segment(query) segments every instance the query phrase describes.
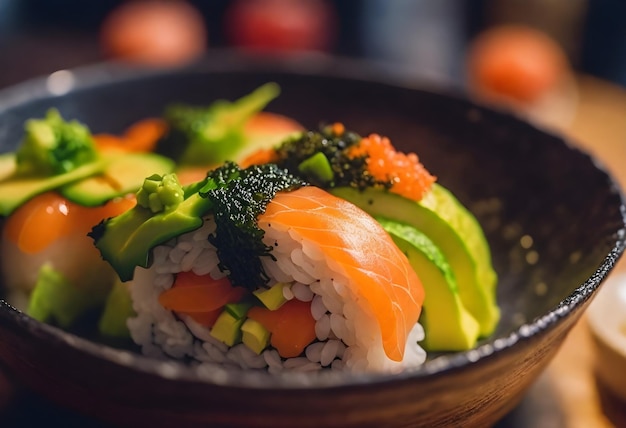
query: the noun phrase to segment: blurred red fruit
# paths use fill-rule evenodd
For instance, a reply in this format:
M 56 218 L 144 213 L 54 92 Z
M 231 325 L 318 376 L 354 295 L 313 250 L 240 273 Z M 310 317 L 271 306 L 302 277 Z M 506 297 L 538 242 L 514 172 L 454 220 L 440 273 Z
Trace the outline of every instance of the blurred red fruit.
M 331 49 L 337 33 L 337 21 L 336 12 L 332 4 L 324 0 L 235 0 L 227 11 L 225 18 L 225 33 L 229 42 L 233 46 L 268 52 L 272 51 L 279 52 L 304 50 L 327 51 Z
M 569 65 L 565 54 L 561 47 L 544 32 L 520 25 L 503 25 L 486 30 L 472 42 L 468 55 L 467 69 L 470 88 L 477 93 L 490 93 L 506 96 L 522 102 L 530 102 L 539 98 L 555 87 L 568 71 Z

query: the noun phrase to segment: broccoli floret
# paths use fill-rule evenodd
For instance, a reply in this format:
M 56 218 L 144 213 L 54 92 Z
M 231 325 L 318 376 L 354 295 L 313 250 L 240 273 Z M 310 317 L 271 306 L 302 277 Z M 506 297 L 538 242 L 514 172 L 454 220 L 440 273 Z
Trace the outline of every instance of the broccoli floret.
M 155 174 L 145 179 L 143 184 L 136 194 L 137 204 L 145 208 L 148 208 L 152 213 L 156 213 L 164 211 L 173 211 L 184 199 L 184 191 L 175 173 L 162 175 Z
M 29 119 L 25 125 L 26 134 L 16 152 L 17 173 L 24 175 L 41 175 L 48 176 L 66 173 L 95 160 L 98 156 L 96 148 L 89 129 L 84 125 L 76 121 L 65 121 L 56 109 L 50 109 L 44 119 Z
M 380 187 L 387 188 L 391 186 L 391 182 L 376 180 L 367 169 L 367 156 L 350 156 L 348 149 L 361 141 L 361 137 L 357 133 L 344 130 L 342 126 L 338 127 L 333 125 L 321 126 L 319 131 L 309 131 L 298 136 L 288 139 L 275 149 L 277 157 L 276 164 L 316 186 L 327 189 L 336 187 L 345 186 L 361 189 L 373 187 Z
M 234 102 L 219 100 L 206 107 L 201 107 L 182 104 L 173 105 L 167 108 L 164 115 L 169 127 L 168 135 L 158 144 L 164 151 L 182 149 L 182 153 L 166 153 L 178 161 L 179 165 L 198 165 L 203 166 L 216 165 L 228 160 L 233 160 L 237 152 L 245 143 L 244 132 L 244 126 L 247 120 L 262 109 L 272 100 L 278 96 L 280 90 L 277 84 L 269 83 L 260 87 L 251 93 Z

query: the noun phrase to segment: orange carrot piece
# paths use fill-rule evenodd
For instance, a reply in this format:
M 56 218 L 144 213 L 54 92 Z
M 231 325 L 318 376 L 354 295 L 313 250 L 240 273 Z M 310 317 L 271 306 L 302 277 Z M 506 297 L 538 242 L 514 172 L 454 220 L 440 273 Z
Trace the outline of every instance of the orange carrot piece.
M 226 304 L 236 302 L 242 299 L 246 290 L 242 287 L 233 287 L 229 279 L 226 277 L 216 280 L 207 275 L 199 276 L 191 272 L 182 272 L 177 274 L 173 287 L 163 292 L 159 297 L 159 303 L 165 308 L 173 311 L 190 314 L 191 313 L 208 312 L 217 310 Z
M 248 311 L 248 317 L 262 324 L 265 328 L 271 332 L 270 344 L 276 348 L 280 356 L 284 358 L 291 358 L 300 355 L 308 345 L 314 341 L 316 337 L 315 330 L 315 321 L 311 313 L 311 307 L 310 302 L 304 302 L 294 299 L 287 302 L 276 310 L 272 311 L 263 307 L 255 306 Z
M 104 134 L 94 134 L 92 138 L 94 141 L 98 151 L 104 152 L 115 151 L 127 151 L 125 144 L 125 140 L 119 136 L 108 134 L 102 133 Z
M 125 131 L 124 136 L 128 150 L 134 152 L 150 152 L 154 151 L 157 141 L 163 136 L 167 130 L 167 125 L 164 120 L 157 118 L 147 118 L 134 123 Z
M 244 129 L 244 133 L 249 136 L 252 136 L 260 134 L 284 134 L 304 130 L 303 126 L 295 120 L 283 115 L 269 112 L 259 112 L 250 118 L 246 123 Z
M 179 312 L 179 314 L 183 314 L 187 315 L 199 324 L 206 327 L 212 327 L 215 323 L 222 311 L 222 308 L 213 311 L 203 312 L 195 312 L 187 313 Z
M 207 177 L 207 172 L 212 168 L 202 167 L 185 167 L 176 171 L 176 174 L 180 183 L 184 185 L 195 183 L 200 181 Z
M 278 160 L 275 150 L 271 149 L 260 149 L 252 153 L 241 161 L 240 165 L 243 169 L 253 165 L 262 165 L 274 162 Z

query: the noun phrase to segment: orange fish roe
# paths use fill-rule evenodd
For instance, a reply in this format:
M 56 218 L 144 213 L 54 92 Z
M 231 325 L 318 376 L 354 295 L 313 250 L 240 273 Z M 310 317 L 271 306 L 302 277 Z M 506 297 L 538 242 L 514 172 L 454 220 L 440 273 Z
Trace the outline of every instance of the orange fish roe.
M 385 181 L 391 181 L 392 185 L 390 191 L 410 199 L 417 201 L 421 200 L 425 193 L 429 191 L 436 178 L 429 173 L 419 161 L 418 157 L 415 153 L 406 154 L 396 151 L 387 137 L 382 137 L 377 134 L 372 134 L 368 137 L 365 137 L 356 145 L 349 148 L 348 155 L 352 157 L 367 156 L 367 168 L 371 175 L 378 180 Z

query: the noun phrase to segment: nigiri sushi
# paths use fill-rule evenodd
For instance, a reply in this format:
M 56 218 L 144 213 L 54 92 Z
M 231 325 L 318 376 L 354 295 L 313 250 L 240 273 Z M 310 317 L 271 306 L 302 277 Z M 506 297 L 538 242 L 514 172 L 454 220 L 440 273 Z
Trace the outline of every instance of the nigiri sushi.
M 138 146 L 132 143 L 148 133 L 155 134 L 158 130 L 158 123 L 145 121 L 132 129 L 123 142 L 102 144 L 102 139 L 93 136 L 87 126 L 75 120 L 66 121 L 56 109 L 50 109 L 44 118 L 26 120 L 24 136 L 15 152 L 2 154 L 2 172 L 0 179 L 0 215 L 2 219 L 2 237 L 0 241 L 1 269 L 11 302 L 38 320 L 52 323 L 67 328 L 89 312 L 102 307 L 117 277 L 109 265 L 102 260 L 86 233 L 102 219 L 118 215 L 134 205 L 134 192 L 140 187 L 147 172 L 168 172 L 174 169 L 173 161 L 152 153 L 137 153 Z
M 283 371 L 314 371 L 324 369 L 356 371 L 396 371 L 421 365 L 427 357 L 419 344 L 425 333 L 418 322 L 425 293 L 419 278 L 404 255 L 376 220 L 354 205 L 300 180 L 271 164 L 243 169 L 228 163 L 212 172 L 201 182 L 184 187 L 177 185 L 174 174 L 150 177 L 137 195 L 138 205 L 130 211 L 97 225 L 90 233 L 103 256 L 128 283 L 136 316 L 128 320 L 131 336 L 147 355 L 168 357 L 241 369 L 259 369 L 275 373 Z

